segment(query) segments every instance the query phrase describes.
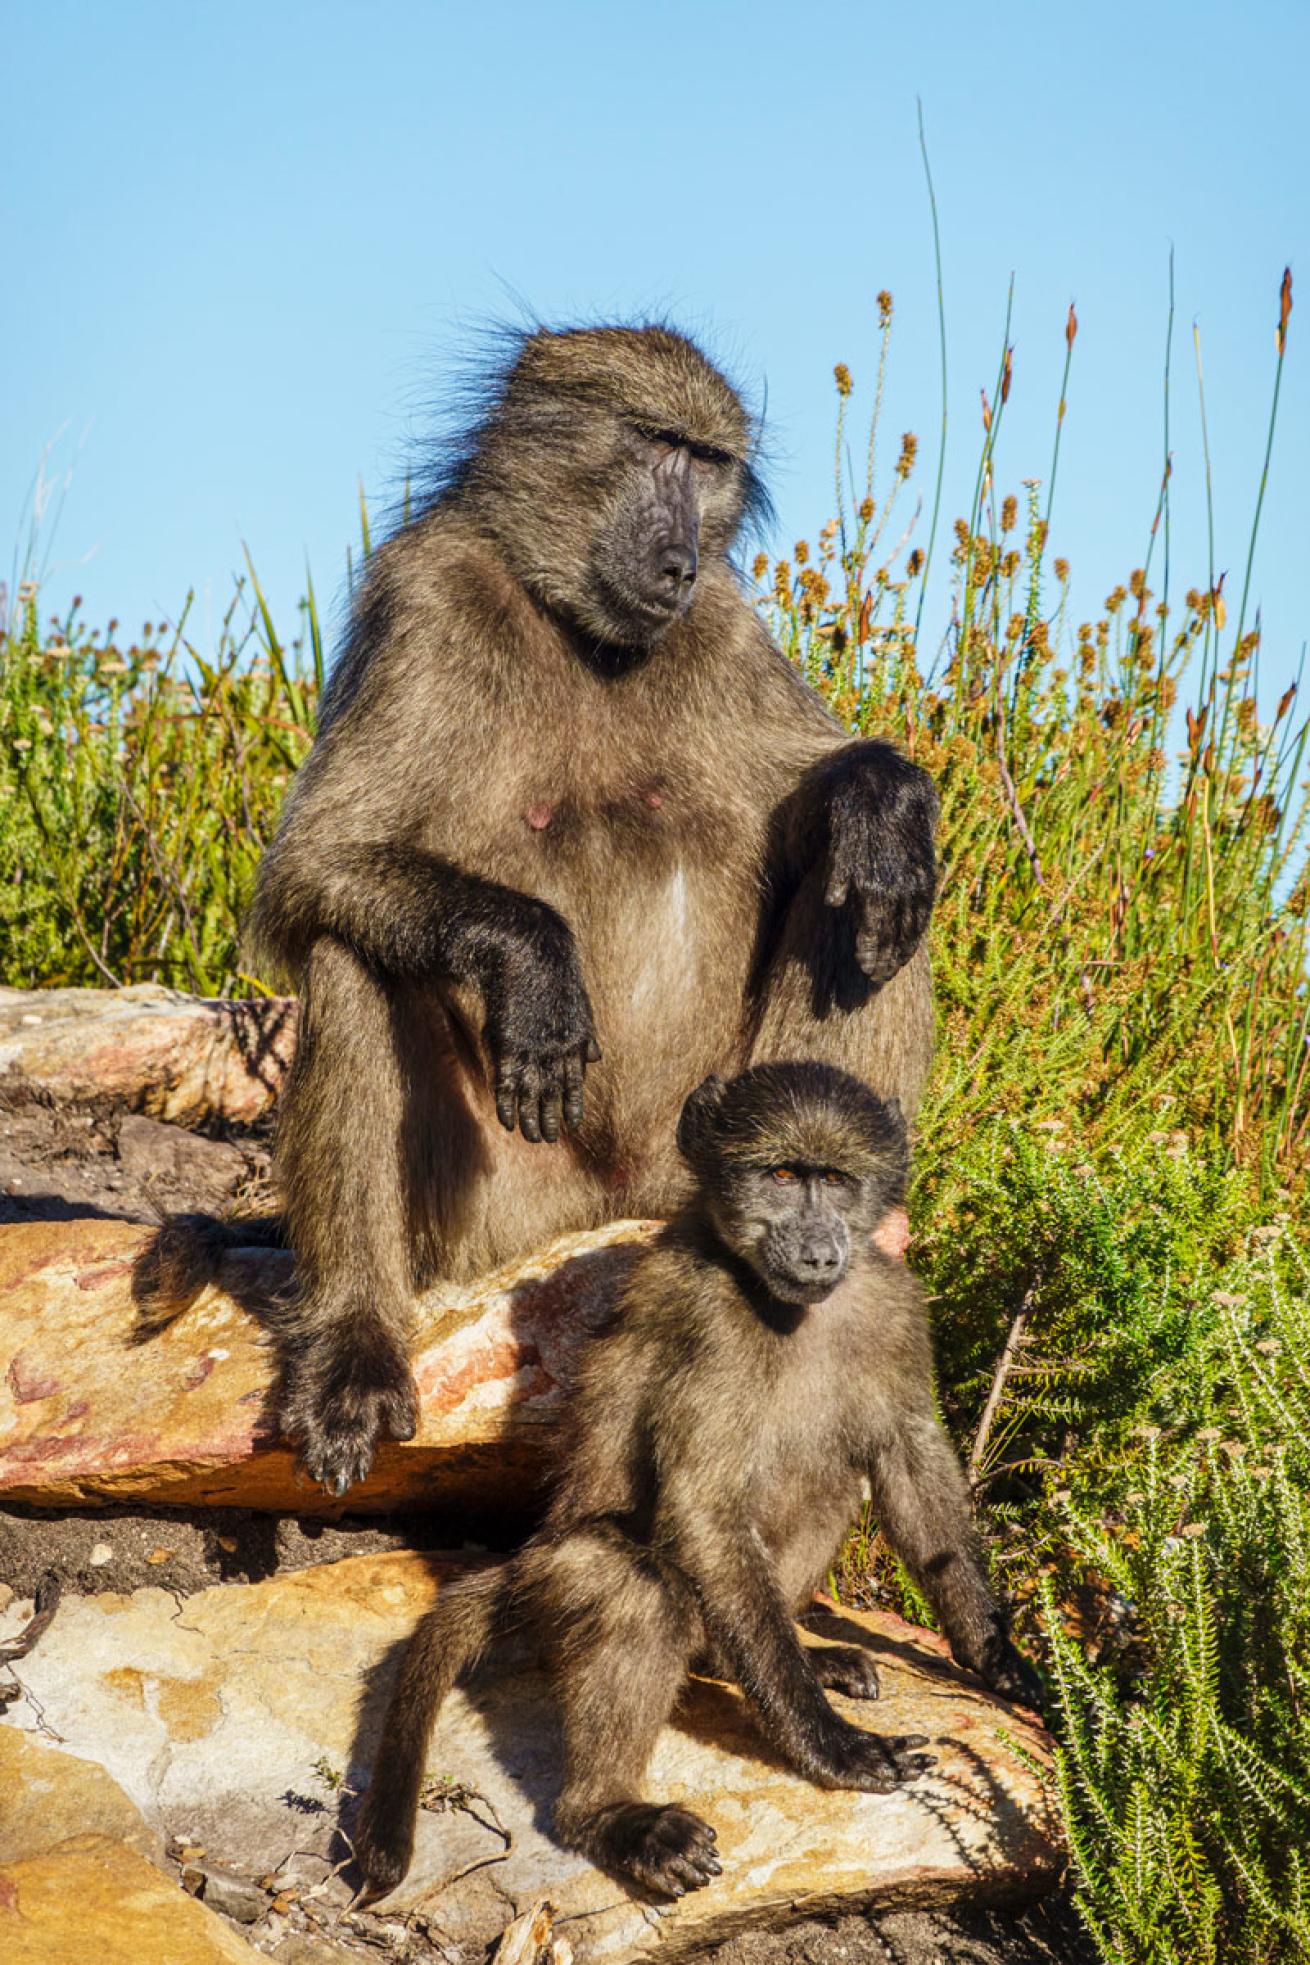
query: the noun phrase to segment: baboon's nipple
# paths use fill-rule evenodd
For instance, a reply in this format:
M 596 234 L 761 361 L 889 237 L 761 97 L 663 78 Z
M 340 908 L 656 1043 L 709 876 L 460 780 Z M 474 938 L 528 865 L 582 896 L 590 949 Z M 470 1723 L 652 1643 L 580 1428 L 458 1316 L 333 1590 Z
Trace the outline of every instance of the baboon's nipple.
M 535 830 L 542 830 L 548 827 L 553 817 L 553 808 L 547 801 L 538 801 L 528 807 L 524 815 L 528 826 Z

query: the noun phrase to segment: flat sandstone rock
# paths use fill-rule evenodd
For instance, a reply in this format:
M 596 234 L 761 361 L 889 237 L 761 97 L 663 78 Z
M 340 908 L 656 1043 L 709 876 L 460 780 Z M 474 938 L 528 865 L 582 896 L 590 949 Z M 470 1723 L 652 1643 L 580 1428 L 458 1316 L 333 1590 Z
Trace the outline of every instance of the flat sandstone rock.
M 7 1965 L 66 1965 L 85 1958 L 106 1965 L 255 1965 L 259 1955 L 237 1936 L 230 1925 L 189 1896 L 134 1849 L 100 1834 L 84 1833 L 29 1859 L 0 1864 L 0 1956 Z
M 294 1049 L 298 1005 L 292 997 L 243 1002 L 191 997 L 153 983 L 114 989 L 0 990 L 0 1096 L 38 1096 L 58 1102 L 121 1107 L 182 1125 L 208 1119 L 248 1125 L 271 1107 L 285 1078 Z
M 464 1289 L 436 1291 L 420 1302 L 414 1364 L 422 1401 L 421 1427 L 413 1442 L 382 1447 L 370 1479 L 336 1503 L 296 1471 L 292 1453 L 276 1441 L 273 1356 L 252 1313 L 290 1282 L 289 1254 L 235 1250 L 225 1260 L 221 1287 L 210 1288 L 170 1329 L 136 1344 L 131 1264 L 150 1232 L 136 1225 L 88 1218 L 0 1227 L 0 1500 L 54 1508 L 107 1501 L 228 1505 L 328 1516 L 437 1501 L 474 1507 L 528 1500 L 580 1336 L 612 1303 L 622 1271 L 653 1225 L 621 1222 L 567 1238 Z
M 861 1907 L 1024 1898 L 1048 1887 L 1060 1865 L 1039 1774 L 1020 1755 L 1045 1762 L 1045 1735 L 1023 1715 L 998 1703 L 949 1663 L 940 1641 L 885 1614 L 841 1613 L 839 1636 L 869 1642 L 883 1673 L 879 1704 L 834 1701 L 853 1722 L 928 1734 L 939 1761 L 930 1778 L 890 1796 L 821 1791 L 786 1771 L 762 1741 L 735 1688 L 697 1680 L 657 1744 L 646 1791 L 702 1812 L 717 1828 L 724 1875 L 674 1906 L 639 1902 L 613 1880 L 551 1843 L 546 1830 L 560 1769 L 556 1712 L 536 1671 L 519 1667 L 451 1695 L 428 1756 L 436 1807 L 421 1815 L 415 1867 L 400 1889 L 370 1912 L 348 1912 L 351 1875 L 334 1876 L 353 1814 L 349 1790 L 363 1788 L 400 1646 L 451 1566 L 406 1553 L 344 1560 L 259 1584 L 217 1586 L 180 1603 L 163 1590 L 67 1599 L 20 1671 L 27 1696 L 5 1712 L 7 1725 L 55 1731 L 71 1754 L 104 1766 L 157 1834 L 202 1844 L 207 1859 L 255 1881 L 277 1868 L 280 1889 L 310 1893 L 325 1937 L 417 1933 L 470 1962 L 516 1916 L 548 1896 L 578 1964 L 685 1955 L 733 1933 Z M 252 1927 L 257 1944 L 275 1932 Z

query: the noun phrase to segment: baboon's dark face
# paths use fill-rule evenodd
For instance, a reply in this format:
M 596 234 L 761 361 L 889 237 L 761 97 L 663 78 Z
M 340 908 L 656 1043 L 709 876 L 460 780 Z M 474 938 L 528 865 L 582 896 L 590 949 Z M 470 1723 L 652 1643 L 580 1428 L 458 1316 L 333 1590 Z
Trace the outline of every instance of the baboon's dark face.
M 529 338 L 507 380 L 504 397 L 482 431 L 466 488 L 506 562 L 543 606 L 603 645 L 647 651 L 691 608 L 707 564 L 729 553 L 747 509 L 761 497 L 750 463 L 752 427 L 736 391 L 691 342 L 665 329 L 543 331 Z
M 679 1126 L 679 1147 L 698 1177 L 701 1204 L 719 1239 L 754 1270 L 774 1297 L 789 1303 L 816 1303 L 832 1293 L 847 1274 L 854 1248 L 864 1248 L 889 1209 L 903 1201 L 908 1165 L 905 1123 L 896 1102 L 879 1100 L 863 1083 L 836 1069 L 810 1060 L 755 1066 L 726 1084 L 715 1076 L 704 1081 L 686 1100 Z
M 739 1170 L 728 1185 L 715 1211 L 738 1253 L 746 1258 L 774 1297 L 789 1303 L 817 1303 L 832 1293 L 847 1274 L 851 1252 L 852 1216 L 861 1213 L 862 1184 L 855 1174 L 837 1167 L 790 1163 L 768 1168 Z
M 578 473 L 561 472 L 560 510 L 574 527 L 573 551 L 558 556 L 571 572 L 552 595 L 556 605 L 584 630 L 618 647 L 649 648 L 692 606 L 704 560 L 727 552 L 739 522 L 742 495 L 738 462 L 732 455 L 677 431 L 639 427 L 622 419 L 580 418 L 579 438 L 586 437 Z M 594 457 L 603 443 L 609 450 L 608 464 L 596 470 Z

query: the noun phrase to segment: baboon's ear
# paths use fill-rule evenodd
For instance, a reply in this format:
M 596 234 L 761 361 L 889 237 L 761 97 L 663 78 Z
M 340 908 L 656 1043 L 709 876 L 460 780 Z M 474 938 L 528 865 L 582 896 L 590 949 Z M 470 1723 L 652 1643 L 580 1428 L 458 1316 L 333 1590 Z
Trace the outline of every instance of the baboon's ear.
M 691 1092 L 684 1103 L 677 1130 L 677 1143 L 680 1151 L 689 1162 L 695 1163 L 712 1133 L 714 1120 L 726 1089 L 725 1081 L 716 1075 L 710 1075 Z

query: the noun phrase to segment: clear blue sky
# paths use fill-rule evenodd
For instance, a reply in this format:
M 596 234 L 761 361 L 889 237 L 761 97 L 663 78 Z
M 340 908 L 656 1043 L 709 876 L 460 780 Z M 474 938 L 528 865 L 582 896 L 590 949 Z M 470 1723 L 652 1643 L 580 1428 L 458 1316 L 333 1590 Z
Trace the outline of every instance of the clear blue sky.
M 220 613 L 246 538 L 280 614 L 290 622 L 307 554 L 322 596 L 339 595 L 359 476 L 374 499 L 387 495 L 470 327 L 517 292 L 545 319 L 663 309 L 708 336 L 756 389 L 766 380 L 780 549 L 830 516 L 834 360 L 871 381 L 875 292 L 888 286 L 898 302 L 888 435 L 914 427 L 931 457 L 939 408 L 931 235 L 916 138 L 916 94 L 923 98 L 941 214 L 952 375 L 946 517 L 967 505 L 978 444 L 978 388 L 995 374 L 1009 274 L 1015 273 L 1015 382 L 998 464 L 1002 491 L 1047 471 L 1069 299 L 1080 316 L 1054 530 L 1085 610 L 1141 560 L 1161 470 L 1161 377 L 1170 243 L 1176 252 L 1174 563 L 1180 582 L 1204 578 L 1204 528 L 1191 322 L 1202 328 L 1217 500 L 1218 562 L 1239 585 L 1272 385 L 1278 280 L 1287 261 L 1300 281 L 1255 589 L 1264 601 L 1266 684 L 1288 678 L 1310 625 L 1304 569 L 1310 525 L 1310 8 L 1301 0 L 1052 7 L 719 4 L 407 0 L 170 4 L 5 0 L 0 17 L 5 78 L 0 195 L 6 273 L 0 406 L 0 573 L 23 537 L 25 500 L 45 446 L 52 476 L 74 470 L 51 549 L 50 605 L 81 591 L 94 619 L 159 620 L 198 587 L 197 630 Z

